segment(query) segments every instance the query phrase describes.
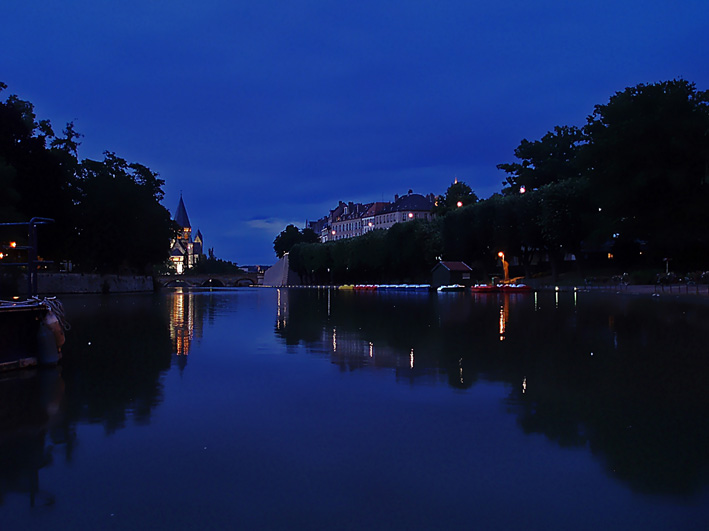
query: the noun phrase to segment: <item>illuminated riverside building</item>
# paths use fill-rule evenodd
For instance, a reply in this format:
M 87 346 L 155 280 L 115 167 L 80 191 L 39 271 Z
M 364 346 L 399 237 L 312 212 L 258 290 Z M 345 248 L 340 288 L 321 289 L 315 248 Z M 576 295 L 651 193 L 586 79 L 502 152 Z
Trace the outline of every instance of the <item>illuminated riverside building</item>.
M 434 194 L 422 195 L 409 190 L 407 194 L 403 196 L 394 195 L 394 202 L 352 203 L 346 203 L 342 202 L 326 216 L 317 221 L 311 222 L 306 222 L 306 227 L 315 231 L 320 237 L 321 242 L 333 241 L 361 236 L 372 230 L 379 229 L 387 230 L 395 224 L 419 219 L 430 220 L 435 216 L 432 212 L 436 199 Z
M 174 218 L 175 222 L 179 225 L 180 231 L 178 235 L 171 243 L 170 258 L 170 262 L 174 270 L 178 274 L 182 274 L 188 269 L 195 266 L 203 252 L 203 240 L 201 232 L 198 230 L 194 238 L 192 236 L 192 229 L 183 200 L 181 195 Z

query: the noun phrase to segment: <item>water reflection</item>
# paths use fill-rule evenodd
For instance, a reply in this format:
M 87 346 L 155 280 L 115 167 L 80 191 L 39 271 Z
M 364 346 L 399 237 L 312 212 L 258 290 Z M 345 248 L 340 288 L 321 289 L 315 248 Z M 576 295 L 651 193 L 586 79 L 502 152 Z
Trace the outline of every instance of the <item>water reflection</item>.
M 502 299 L 500 307 L 500 311 L 499 330 L 500 341 L 503 341 L 505 339 L 505 335 L 506 325 L 509 318 L 510 295 L 511 294 L 507 293 L 502 294 Z
M 0 506 L 4 492 L 23 492 L 28 494 L 31 506 L 53 503 L 54 493 L 42 491 L 39 485 L 39 470 L 52 463 L 56 455 L 55 446 L 61 445 L 63 458 L 70 462 L 76 445 L 76 424 L 81 423 L 102 424 L 107 434 L 125 427 L 128 420 L 141 425 L 148 424 L 153 410 L 162 400 L 162 375 L 170 366 L 172 348 L 163 298 L 147 295 L 136 296 L 64 297 L 63 302 L 72 324 L 71 339 L 65 343 L 63 365 L 59 368 L 7 373 L 0 377 Z
M 70 462 L 76 445 L 76 425 L 80 423 L 101 424 L 109 435 L 127 426 L 128 420 L 140 426 L 149 424 L 152 412 L 163 400 L 162 377 L 170 367 L 174 355 L 178 368 L 183 369 L 194 341 L 201 338 L 205 312 L 214 305 L 196 301 L 193 292 L 178 290 L 165 296 L 153 295 L 63 297 L 63 301 L 72 324 L 71 336 L 65 347 L 63 365 L 59 368 L 0 374 L 0 506 L 6 492 L 19 492 L 28 494 L 31 506 L 53 503 L 54 494 L 42 491 L 39 485 L 39 470 L 52 463 L 56 455 L 55 446 L 61 445 L 63 458 Z
M 213 309 L 213 304 L 203 304 L 205 296 L 207 300 L 214 300 L 209 296 L 209 292 L 196 292 L 177 287 L 169 296 L 170 312 L 169 331 L 177 366 L 181 371 L 185 369 L 190 351 L 194 341 L 198 341 L 203 336 L 204 312 Z M 196 304 L 196 297 L 200 297 L 200 303 Z
M 16 371 L 0 375 L 0 506 L 7 494 L 16 493 L 27 496 L 29 505 L 33 507 L 54 504 L 55 493 L 42 490 L 39 479 L 39 470 L 52 463 L 53 455 L 53 443 L 66 442 L 67 434 L 64 430 L 62 403 L 64 399 L 65 386 L 59 368 Z
M 123 427 L 129 418 L 138 423 L 145 424 L 149 423 L 152 410 L 162 401 L 161 375 L 170 367 L 172 350 L 164 298 L 148 294 L 143 295 L 72 298 L 64 299 L 68 315 L 72 315 L 72 339 L 67 344 L 64 360 L 64 377 L 71 392 L 67 399 L 70 419 L 102 423 L 109 433 Z
M 468 388 L 479 376 L 478 371 L 467 370 L 473 359 L 478 359 L 470 352 L 488 349 L 506 337 L 511 307 L 525 300 L 519 296 L 507 294 L 498 298 L 483 295 L 465 296 L 432 297 L 425 293 L 404 293 L 390 294 L 319 292 L 280 289 L 275 333 L 291 346 L 302 342 L 313 353 L 328 354 L 332 362 L 347 370 L 367 367 L 396 369 L 397 376 L 420 382 L 438 381 L 443 376 L 453 387 Z
M 585 447 L 603 458 L 610 474 L 645 492 L 695 493 L 705 483 L 709 457 L 709 430 L 704 419 L 709 410 L 705 381 L 709 373 L 709 357 L 705 339 L 709 333 L 709 307 L 665 300 L 659 308 L 653 300 L 557 292 L 523 295 L 519 294 L 440 297 L 362 293 L 315 292 L 303 290 L 281 290 L 276 334 L 288 344 L 302 343 L 309 352 L 324 354 L 344 370 L 371 369 L 392 369 L 396 379 L 414 383 L 448 382 L 451 387 L 465 389 L 482 380 L 509 383 L 508 407 L 518 418 L 520 426 L 527 434 L 540 433 L 564 447 Z
M 191 292 L 183 293 L 182 288 L 178 288 L 172 297 L 172 306 L 170 316 L 170 335 L 176 356 L 188 356 L 191 343 L 194 337 L 195 328 L 194 309 L 194 294 Z
M 84 510 L 84 499 L 60 497 L 63 476 L 115 483 L 117 498 L 144 500 L 135 483 L 149 463 L 155 473 L 146 491 L 168 493 L 158 504 L 165 514 L 174 507 L 176 485 L 185 486 L 195 506 L 215 500 L 232 522 L 233 492 L 245 493 L 239 509 L 290 499 L 306 476 L 313 490 L 300 489 L 299 507 L 327 497 L 336 481 L 348 497 L 365 491 L 375 470 L 390 481 L 381 491 L 418 490 L 464 478 L 447 492 L 472 493 L 478 477 L 488 478 L 495 499 L 525 497 L 524 489 L 515 490 L 509 463 L 525 464 L 540 458 L 551 479 L 565 475 L 568 455 L 593 455 L 613 480 L 596 482 L 602 487 L 629 486 L 638 492 L 687 497 L 706 490 L 709 453 L 707 378 L 709 372 L 706 340 L 709 329 L 709 305 L 567 293 L 438 296 L 426 294 L 344 293 L 325 291 L 255 289 L 207 292 L 178 291 L 155 295 L 66 298 L 64 302 L 73 326 L 61 371 L 25 373 L 19 380 L 0 379 L 0 500 L 19 493 L 36 506 L 56 502 L 55 509 Z M 62 461 L 112 463 L 115 449 L 126 445 L 129 457 L 120 473 L 97 478 L 70 465 L 49 475 L 45 469 Z M 390 452 L 412 440 L 405 464 Z M 510 448 L 487 448 L 490 434 L 510 443 Z M 541 481 L 539 497 L 555 498 L 561 494 Z M 191 358 L 190 370 L 178 375 L 167 371 Z M 352 509 L 338 497 L 322 502 L 324 506 Z M 453 506 L 443 493 L 434 507 Z M 655 497 L 635 496 L 646 509 Z M 296 359 L 284 353 L 305 353 L 313 359 Z M 596 463 L 582 477 L 598 477 Z M 482 475 L 478 466 L 487 459 L 492 463 Z M 144 448 L 148 436 L 163 443 Z M 120 431 L 121 437 L 87 437 Z M 329 362 L 342 372 L 332 379 Z M 554 445 L 574 452 L 547 450 Z M 160 407 L 160 422 L 151 422 Z M 133 450 L 141 457 L 131 464 Z

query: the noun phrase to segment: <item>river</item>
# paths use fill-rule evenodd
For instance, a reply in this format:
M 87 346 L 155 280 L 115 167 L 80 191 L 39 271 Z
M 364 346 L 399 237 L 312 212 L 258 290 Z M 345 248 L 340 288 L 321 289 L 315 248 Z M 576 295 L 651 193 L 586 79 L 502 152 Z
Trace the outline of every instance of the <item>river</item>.
M 70 324 L 61 367 L 4 374 L 0 379 L 0 529 L 705 529 L 709 518 L 709 301 L 703 297 L 637 296 L 578 292 L 480 295 L 247 288 L 184 291 L 178 288 L 155 294 L 62 297 Z

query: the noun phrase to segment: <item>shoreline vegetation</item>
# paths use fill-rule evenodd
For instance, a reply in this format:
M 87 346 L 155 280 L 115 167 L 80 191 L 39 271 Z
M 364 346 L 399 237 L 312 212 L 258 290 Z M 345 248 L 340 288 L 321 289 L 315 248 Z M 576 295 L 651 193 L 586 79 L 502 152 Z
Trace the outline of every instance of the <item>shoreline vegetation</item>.
M 481 200 L 464 181 L 453 183 L 444 195 L 438 196 L 432 221 L 412 220 L 356 237 L 317 244 L 307 230 L 286 230 L 273 241 L 277 257 L 288 252 L 293 271 L 307 284 L 427 283 L 433 267 L 440 261 L 463 261 L 474 270 L 473 282 L 486 283 L 501 272 L 500 254 L 507 257 L 511 277 L 524 277 L 527 284 L 538 284 L 538 277 L 550 275 L 555 286 L 571 273 L 588 276 L 594 271 L 631 272 L 630 284 L 674 283 L 670 269 L 701 285 L 709 278 L 709 208 L 709 93 L 682 79 L 633 86 L 615 93 L 607 103 L 595 106 L 583 127 L 558 126 L 536 141 L 522 140 L 514 152 L 515 162 L 496 165 L 506 176 L 500 192 Z M 0 221 L 24 221 L 38 215 L 56 220 L 40 233 L 40 253 L 47 262 L 72 264 L 72 271 L 88 274 L 157 275 L 168 270 L 170 242 L 179 230 L 162 203 L 164 182 L 155 171 L 106 151 L 102 161 L 78 158 L 79 134 L 70 122 L 58 136 L 48 120 L 37 120 L 32 103 L 11 95 L 0 102 L 0 179 L 5 192 L 0 199 Z M 10 232 L 3 241 L 2 263 L 21 262 L 20 249 L 27 244 L 27 235 Z M 8 87 L 0 81 L 0 92 Z
M 505 255 L 512 277 L 524 277 L 526 284 L 541 276 L 551 276 L 554 286 L 570 273 L 590 278 L 596 271 L 618 276 L 628 271 L 631 284 L 676 283 L 672 271 L 697 283 L 707 282 L 709 263 L 709 208 L 709 106 L 709 91 L 700 91 L 691 83 L 682 79 L 630 87 L 613 95 L 606 104 L 595 106 L 584 127 L 558 126 L 537 141 L 522 140 L 514 152 L 515 162 L 497 165 L 507 176 L 500 192 L 481 200 L 462 180 L 451 185 L 435 204 L 436 218 L 431 221 L 413 220 L 351 238 L 324 243 L 308 243 L 304 228 L 301 241 L 288 235 L 288 227 L 273 241 L 277 257 L 287 252 L 291 268 L 307 284 L 423 283 L 438 261 L 463 261 L 473 269 L 473 281 L 486 284 L 503 270 L 498 255 Z

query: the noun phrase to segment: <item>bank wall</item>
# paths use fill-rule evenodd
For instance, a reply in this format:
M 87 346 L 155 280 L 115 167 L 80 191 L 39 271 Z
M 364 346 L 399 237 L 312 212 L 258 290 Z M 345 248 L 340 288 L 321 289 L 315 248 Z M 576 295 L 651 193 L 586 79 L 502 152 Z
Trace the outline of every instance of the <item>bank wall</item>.
M 149 292 L 154 290 L 153 278 L 149 276 L 115 275 L 84 274 L 74 273 L 57 273 L 47 274 L 39 273 L 38 278 L 38 293 L 44 295 L 75 293 L 116 293 L 139 292 Z M 21 280 L 19 286 L 23 293 L 26 289 L 26 280 Z

